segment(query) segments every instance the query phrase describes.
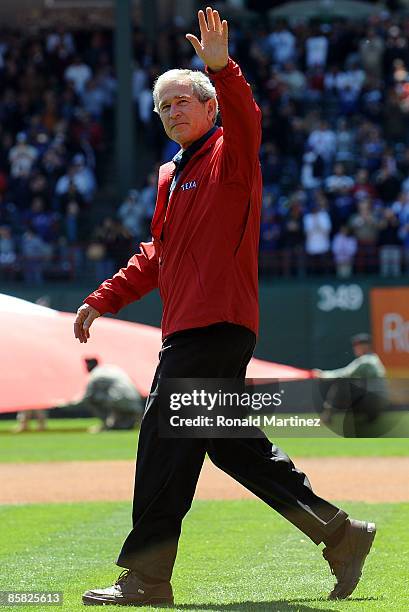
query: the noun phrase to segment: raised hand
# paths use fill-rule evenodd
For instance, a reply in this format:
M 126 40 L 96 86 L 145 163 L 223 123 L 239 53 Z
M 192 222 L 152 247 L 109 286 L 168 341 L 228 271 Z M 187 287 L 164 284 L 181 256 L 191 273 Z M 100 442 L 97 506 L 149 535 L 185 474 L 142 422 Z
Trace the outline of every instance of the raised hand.
M 201 41 L 195 36 L 191 34 L 186 34 L 186 38 L 190 41 L 200 59 L 208 66 L 210 70 L 217 72 L 226 66 L 228 62 L 228 25 L 226 20 L 221 21 L 218 11 L 208 7 L 206 9 L 206 17 L 202 10 L 198 10 L 198 18 L 201 36 Z

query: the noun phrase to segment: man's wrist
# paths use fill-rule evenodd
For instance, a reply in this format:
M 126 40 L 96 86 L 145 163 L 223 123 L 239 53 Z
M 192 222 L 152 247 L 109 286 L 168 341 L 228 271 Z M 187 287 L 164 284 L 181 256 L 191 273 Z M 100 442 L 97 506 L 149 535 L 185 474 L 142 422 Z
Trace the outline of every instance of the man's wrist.
M 205 70 L 205 71 L 211 79 L 219 80 L 220 78 L 224 78 L 224 76 L 230 74 L 231 70 L 234 65 L 234 63 L 230 57 L 229 57 L 226 64 L 223 67 L 219 67 L 216 72 L 207 64 L 206 63 Z
M 207 67 L 208 69 L 211 73 L 215 73 L 219 72 L 225 68 L 228 64 L 228 60 L 227 59 L 226 63 L 220 66 L 214 67 L 208 65 Z

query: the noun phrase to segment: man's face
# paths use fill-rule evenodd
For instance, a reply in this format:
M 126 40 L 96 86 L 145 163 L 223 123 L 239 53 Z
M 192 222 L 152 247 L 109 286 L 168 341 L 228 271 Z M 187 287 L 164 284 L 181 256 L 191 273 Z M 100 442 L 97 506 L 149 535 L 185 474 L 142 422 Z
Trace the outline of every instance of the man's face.
M 353 345 L 353 350 L 356 357 L 360 357 L 370 352 L 371 352 L 371 348 L 369 344 L 367 343 L 362 342 L 358 342 Z
M 159 91 L 159 99 L 158 108 L 160 117 L 166 133 L 168 137 L 176 142 L 184 149 L 198 139 L 212 127 L 214 122 L 213 119 L 215 112 L 216 104 L 215 100 L 209 100 L 203 103 L 198 100 L 195 96 L 191 84 L 183 81 L 174 81 L 163 84 Z

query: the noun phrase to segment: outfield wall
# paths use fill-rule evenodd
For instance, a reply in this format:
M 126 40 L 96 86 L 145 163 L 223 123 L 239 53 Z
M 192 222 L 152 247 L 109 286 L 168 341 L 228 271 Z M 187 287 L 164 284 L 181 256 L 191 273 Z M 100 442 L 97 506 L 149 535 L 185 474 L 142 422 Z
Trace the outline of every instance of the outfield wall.
M 373 278 L 339 282 L 334 280 L 288 281 L 277 279 L 273 281 L 262 281 L 260 287 L 260 335 L 256 353 L 257 357 L 302 367 L 335 368 L 347 363 L 352 357 L 349 337 L 358 332 L 371 330 L 371 316 L 370 301 L 371 289 L 382 287 L 406 287 L 401 278 L 396 282 Z M 61 310 L 75 311 L 93 287 L 81 287 L 64 284 L 45 285 L 39 288 L 26 288 L 20 285 L 7 286 L 3 284 L 0 291 L 31 301 L 46 297 L 51 307 Z M 157 292 L 152 292 L 140 302 L 132 304 L 121 311 L 120 317 L 124 319 L 159 326 L 162 308 Z M 403 354 L 409 366 L 409 349 Z

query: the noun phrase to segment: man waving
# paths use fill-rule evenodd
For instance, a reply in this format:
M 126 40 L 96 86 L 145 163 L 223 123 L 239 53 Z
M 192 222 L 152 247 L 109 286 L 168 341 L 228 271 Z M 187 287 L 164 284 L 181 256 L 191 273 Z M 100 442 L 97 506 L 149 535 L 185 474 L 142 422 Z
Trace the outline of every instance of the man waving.
M 205 455 L 293 523 L 316 543 L 324 542 L 327 546 L 327 558 L 339 581 L 333 596 L 346 597 L 355 588 L 375 531 L 367 523 L 350 521 L 345 513 L 314 494 L 305 475 L 295 468 L 289 457 L 264 437 L 245 439 L 162 438 L 158 433 L 159 392 L 165 378 L 224 378 L 244 380 L 248 363 L 254 351 L 258 329 L 258 248 L 262 186 L 258 153 L 261 137 L 260 112 L 240 68 L 228 55 L 228 25 L 210 7 L 198 13 L 201 41 L 191 34 L 186 36 L 206 66 L 206 72 L 176 69 L 164 73 L 156 81 L 153 92 L 155 106 L 168 136 L 182 147 L 173 160 L 160 168 L 156 206 L 151 226 L 152 241 L 140 244 L 140 251 L 112 278 L 104 282 L 79 308 L 75 325 L 75 335 L 82 342 L 88 342 L 92 320 L 107 312 L 114 313 L 158 286 L 163 304 L 162 333 L 164 343 L 141 425 L 136 466 L 132 529 L 124 543 L 116 564 L 125 569 L 112 587 L 87 591 L 82 598 L 85 604 L 155 605 L 173 603 L 171 579 L 183 519 L 190 507 Z M 214 125 L 219 107 L 224 128 Z

